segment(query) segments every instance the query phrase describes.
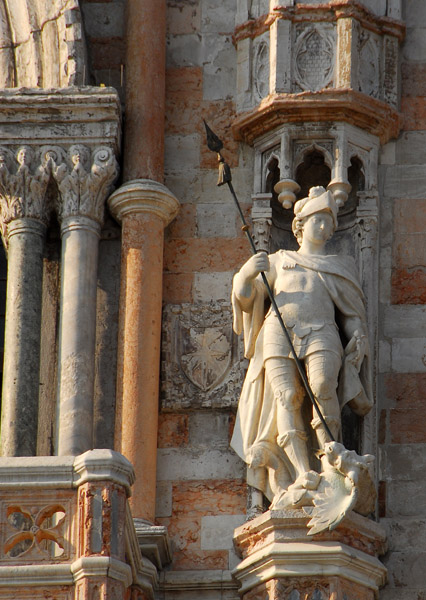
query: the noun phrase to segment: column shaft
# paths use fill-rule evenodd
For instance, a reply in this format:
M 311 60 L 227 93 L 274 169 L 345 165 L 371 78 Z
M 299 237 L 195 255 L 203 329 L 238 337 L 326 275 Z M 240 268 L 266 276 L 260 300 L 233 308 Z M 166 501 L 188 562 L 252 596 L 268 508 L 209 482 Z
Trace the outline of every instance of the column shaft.
M 28 218 L 16 219 L 8 226 L 8 272 L 6 310 L 4 369 L 3 380 L 1 444 L 3 456 L 30 456 L 36 454 L 37 440 L 40 346 L 41 310 L 43 260 L 43 249 L 46 226 L 39 221 Z
M 134 516 L 153 521 L 155 515 L 156 461 L 161 323 L 163 244 L 164 221 L 154 214 L 139 213 L 125 216 L 122 222 L 122 261 L 121 265 L 122 281 L 120 300 L 121 308 L 119 338 L 118 401 L 116 421 L 116 433 L 117 447 L 132 463 L 137 474 L 131 501 Z
M 93 430 L 93 391 L 94 383 L 97 279 L 98 249 L 100 225 L 90 218 L 80 216 L 64 218 L 61 229 L 62 237 L 61 291 L 59 354 L 59 371 L 58 424 L 57 428 L 58 436 L 57 455 L 78 455 L 92 448 Z
M 126 60 L 126 123 L 124 143 L 124 154 L 123 177 L 125 181 L 142 178 L 163 182 L 164 148 L 165 74 L 166 30 L 166 0 L 127 0 L 127 16 L 126 35 L 127 39 Z

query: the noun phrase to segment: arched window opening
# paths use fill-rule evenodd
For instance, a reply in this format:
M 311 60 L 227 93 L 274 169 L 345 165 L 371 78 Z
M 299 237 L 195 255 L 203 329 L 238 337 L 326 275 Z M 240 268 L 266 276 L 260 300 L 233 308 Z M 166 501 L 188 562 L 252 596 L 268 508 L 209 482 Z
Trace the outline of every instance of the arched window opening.
M 331 170 L 325 162 L 324 156 L 319 150 L 313 150 L 305 155 L 304 161 L 296 168 L 296 182 L 300 185 L 301 189 L 298 195 L 299 199 L 308 196 L 310 187 L 319 186 L 327 187 L 331 179 Z

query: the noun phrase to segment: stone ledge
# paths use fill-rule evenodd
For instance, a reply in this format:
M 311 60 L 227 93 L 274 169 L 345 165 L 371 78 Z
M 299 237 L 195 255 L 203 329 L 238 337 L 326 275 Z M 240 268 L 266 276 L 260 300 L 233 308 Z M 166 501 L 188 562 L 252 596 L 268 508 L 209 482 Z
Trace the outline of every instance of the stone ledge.
M 127 494 L 130 495 L 130 488 L 134 481 L 134 471 L 130 462 L 123 456 L 117 452 L 107 449 L 91 450 L 79 456 L 27 457 L 0 457 L 0 489 L 35 488 L 51 489 L 56 488 L 60 489 L 77 487 L 89 481 L 111 481 L 126 488 Z
M 197 591 L 208 590 L 238 590 L 238 583 L 233 579 L 231 571 L 225 570 L 189 570 L 187 571 L 171 571 L 162 573 L 160 579 L 160 589 L 167 592 L 180 591 L 189 591 L 193 590 Z
M 233 573 L 242 583 L 239 593 L 245 593 L 261 583 L 277 578 L 298 577 L 325 577 L 338 576 L 376 591 L 385 584 L 387 570 L 378 559 L 339 542 L 286 542 L 284 543 L 272 543 L 267 548 L 263 548 L 243 560 Z
M 347 122 L 380 138 L 382 144 L 398 136 L 402 123 L 402 117 L 398 112 L 382 101 L 369 97 L 362 93 L 349 89 L 327 89 L 317 92 L 303 92 L 296 94 L 272 94 L 268 96 L 254 109 L 241 114 L 233 121 L 232 128 L 235 139 L 252 145 L 256 139 L 273 130 L 282 124 L 300 122 Z

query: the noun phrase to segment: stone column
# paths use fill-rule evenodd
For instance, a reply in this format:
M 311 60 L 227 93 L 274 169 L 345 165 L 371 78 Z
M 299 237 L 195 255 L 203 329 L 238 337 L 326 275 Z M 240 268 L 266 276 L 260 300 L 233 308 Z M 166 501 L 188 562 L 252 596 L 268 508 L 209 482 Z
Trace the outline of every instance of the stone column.
M 124 140 L 124 161 L 123 166 L 125 181 L 141 178 L 147 178 L 158 181 L 163 181 L 164 149 L 165 90 L 166 18 L 166 0 L 129 0 L 126 4 L 127 19 L 126 26 L 126 124 Z
M 34 152 L 26 146 L 17 151 L 18 167 L 12 153 L 7 148 L 0 148 L 0 220 L 3 240 L 8 252 L 8 269 L 2 406 L 1 439 L 3 456 L 29 456 L 36 455 L 38 412 L 40 344 L 43 250 L 47 219 L 45 195 L 49 178 L 49 165 L 42 165 L 34 171 L 30 168 L 34 160 Z
M 176 216 L 179 206 L 177 199 L 160 183 L 144 179 L 129 182 L 113 193 L 108 202 L 112 214 L 122 225 L 122 244 L 118 371 L 116 417 L 116 449 L 126 456 L 135 467 L 136 479 L 132 499 L 132 510 L 135 517 L 153 521 L 155 514 L 156 462 L 161 324 L 163 248 L 163 229 Z
M 59 188 L 61 197 L 58 210 L 61 227 L 62 249 L 59 343 L 57 434 L 57 455 L 78 455 L 92 448 L 93 432 L 93 389 L 94 383 L 98 244 L 104 212 L 104 204 L 111 185 L 117 174 L 117 165 L 112 151 L 106 147 L 95 149 L 90 163 L 90 152 L 85 146 L 71 146 L 69 153 L 69 165 L 64 163 L 54 168 L 54 176 Z

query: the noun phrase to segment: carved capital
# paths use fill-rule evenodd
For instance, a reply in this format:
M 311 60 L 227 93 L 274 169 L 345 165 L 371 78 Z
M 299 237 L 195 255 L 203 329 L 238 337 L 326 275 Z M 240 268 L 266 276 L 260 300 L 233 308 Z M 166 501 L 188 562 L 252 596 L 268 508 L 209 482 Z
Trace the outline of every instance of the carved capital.
M 39 159 L 34 149 L 28 146 L 21 146 L 14 153 L 10 148 L 0 147 L 0 226 L 2 235 L 6 243 L 9 233 L 9 224 L 13 221 L 27 218 L 47 224 L 50 210 L 46 197 L 46 193 L 51 173 L 51 167 L 50 162 L 43 159 Z
M 165 228 L 176 216 L 180 206 L 179 202 L 173 194 L 169 191 L 167 187 L 160 183 L 149 179 L 140 179 L 128 182 L 122 186 L 112 194 L 108 201 L 109 209 L 116 220 L 121 223 L 125 216 L 143 213 L 152 214 L 158 216 L 163 222 Z
M 105 146 L 96 147 L 92 150 L 85 146 L 80 144 L 71 146 L 66 155 L 62 148 L 57 147 L 47 148 L 46 153 L 53 165 L 52 170 L 53 177 L 57 184 L 60 194 L 57 206 L 58 216 L 60 221 L 72 216 L 83 216 L 102 224 L 104 215 L 105 202 L 111 190 L 112 185 L 118 174 L 118 165 L 112 149 Z
M 270 231 L 272 223 L 272 211 L 271 204 L 272 196 L 271 192 L 266 194 L 257 194 L 252 197 L 253 205 L 251 214 L 253 225 L 253 236 L 256 247 L 258 251 L 262 251 L 269 252 L 270 248 Z
M 359 205 L 357 211 L 357 222 L 360 238 L 360 246 L 361 250 L 370 248 L 372 249 L 376 246 L 378 223 L 378 195 L 377 190 L 373 189 L 368 191 L 358 193 L 359 201 Z

